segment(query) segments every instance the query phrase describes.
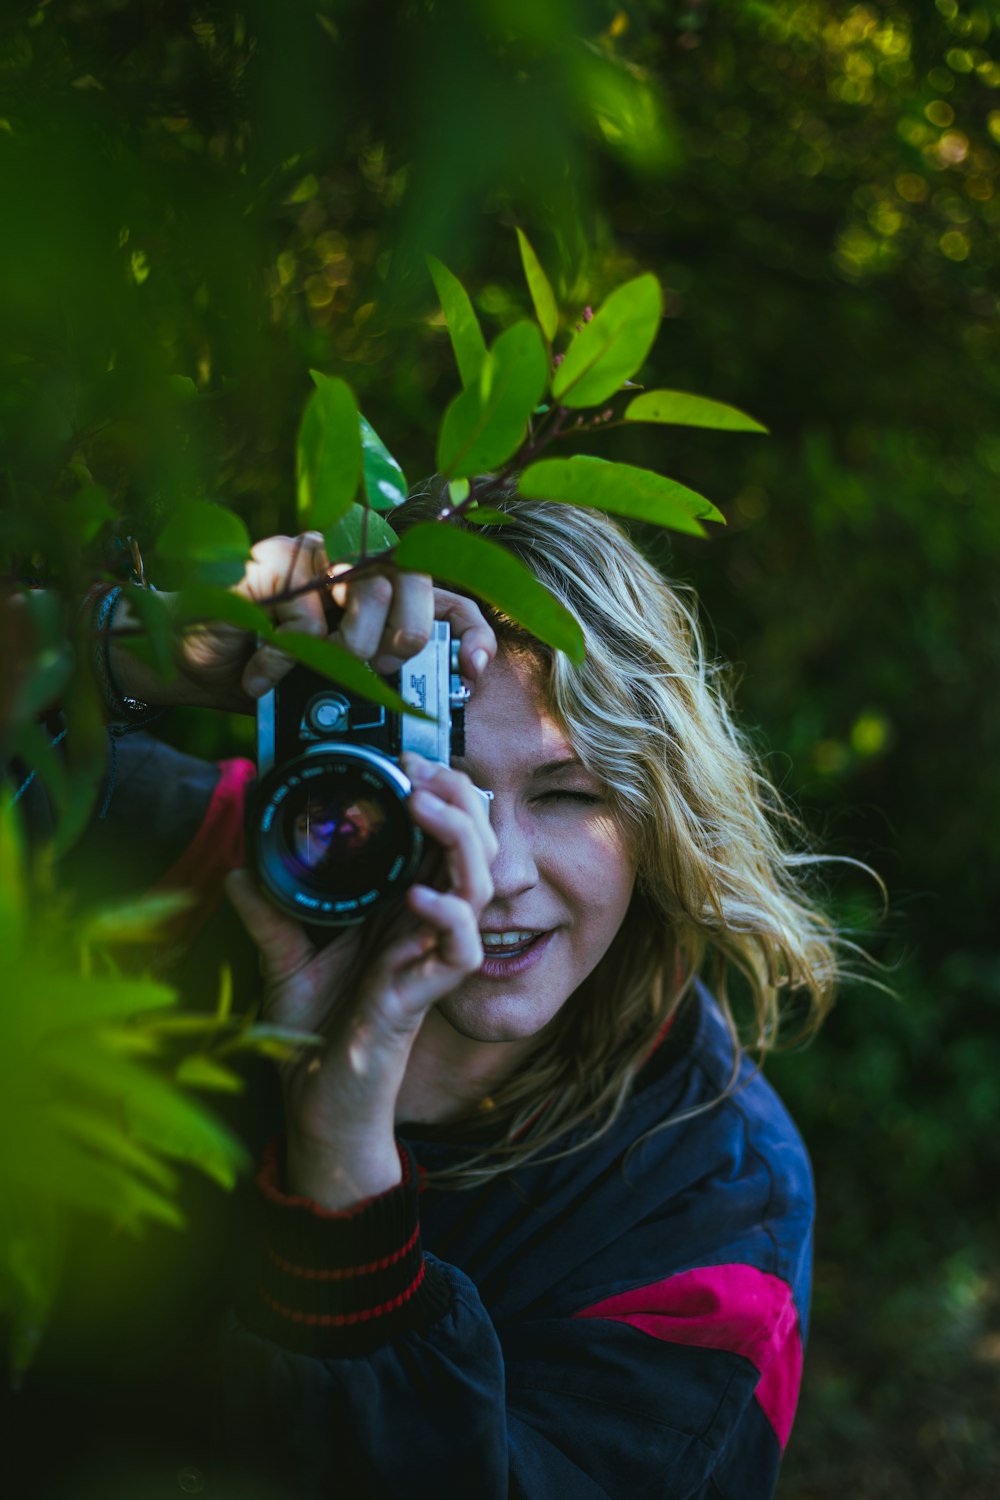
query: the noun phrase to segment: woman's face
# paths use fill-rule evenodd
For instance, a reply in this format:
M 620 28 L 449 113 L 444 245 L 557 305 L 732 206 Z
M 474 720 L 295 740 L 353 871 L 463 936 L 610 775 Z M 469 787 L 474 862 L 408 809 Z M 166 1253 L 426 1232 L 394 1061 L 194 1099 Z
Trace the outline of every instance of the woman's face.
M 476 785 L 494 792 L 490 816 L 500 847 L 492 869 L 494 895 L 479 921 L 486 955 L 483 967 L 437 1005 L 438 1011 L 462 1036 L 486 1043 L 531 1038 L 552 1020 L 604 956 L 623 922 L 633 891 L 636 870 L 624 837 L 604 799 L 601 785 L 580 763 L 542 701 L 532 662 L 500 654 L 485 672 L 468 707 L 465 757 L 454 762 Z M 496 947 L 499 935 L 530 935 L 529 940 Z

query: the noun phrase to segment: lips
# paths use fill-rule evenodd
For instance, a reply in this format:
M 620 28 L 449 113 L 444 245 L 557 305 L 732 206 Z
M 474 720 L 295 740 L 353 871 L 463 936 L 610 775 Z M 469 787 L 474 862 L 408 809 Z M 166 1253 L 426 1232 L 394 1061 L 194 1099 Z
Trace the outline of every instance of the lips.
M 528 971 L 544 954 L 554 936 L 554 930 L 538 933 L 526 942 L 515 945 L 491 946 L 484 948 L 484 960 L 476 976 L 489 980 L 502 980 L 509 979 Z

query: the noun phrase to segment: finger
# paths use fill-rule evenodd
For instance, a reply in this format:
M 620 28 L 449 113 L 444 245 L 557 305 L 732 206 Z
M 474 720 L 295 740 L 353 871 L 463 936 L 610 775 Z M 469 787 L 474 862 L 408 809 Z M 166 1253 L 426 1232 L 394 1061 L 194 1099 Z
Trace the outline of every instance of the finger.
M 435 618 L 449 621 L 453 637 L 460 640 L 459 661 L 461 675 L 471 682 L 477 682 L 497 654 L 498 644 L 495 634 L 475 602 L 463 596 L 441 588 L 434 588 Z
M 498 851 L 498 842 L 490 821 L 488 802 L 466 774 L 444 765 L 430 761 L 412 751 L 406 751 L 401 758 L 401 763 L 413 786 L 425 787 L 443 800 L 463 809 L 473 820 L 483 841 L 487 863 L 491 865 Z
M 324 637 L 329 632 L 324 605 L 325 588 L 300 592 L 320 574 L 325 574 L 329 565 L 323 537 L 319 532 L 306 532 L 295 538 L 271 538 L 252 549 L 252 566 L 247 576 L 253 590 L 251 597 L 280 597 L 270 610 L 276 624 L 275 637 L 291 631 Z M 260 697 L 277 685 L 295 665 L 295 661 L 273 644 L 266 644 L 253 653 L 244 670 L 242 684 L 249 696 Z
M 485 845 L 474 818 L 463 809 L 450 805 L 425 788 L 419 788 L 411 795 L 410 804 L 412 820 L 443 848 L 451 891 L 472 906 L 478 914 L 492 898 L 493 888 Z
M 386 675 L 399 669 L 405 661 L 418 653 L 429 641 L 434 621 L 434 593 L 432 579 L 426 574 L 396 572 L 393 578 L 393 597 L 378 651 L 371 664 L 376 671 Z
M 407 907 L 422 922 L 434 938 L 433 946 L 397 978 L 397 984 L 406 999 L 427 1005 L 444 996 L 462 980 L 478 970 L 484 959 L 477 918 L 469 904 L 455 894 L 438 892 L 425 885 L 415 884 L 407 892 Z
M 314 955 L 315 949 L 298 922 L 278 909 L 264 896 L 251 872 L 245 868 L 229 872 L 225 879 L 225 890 L 244 927 L 260 952 L 262 973 L 269 984 L 279 984 L 302 969 Z
M 372 573 L 355 579 L 347 586 L 344 615 L 337 633 L 338 638 L 348 651 L 363 661 L 371 661 L 376 655 L 385 630 L 394 596 L 394 583 L 385 573 Z

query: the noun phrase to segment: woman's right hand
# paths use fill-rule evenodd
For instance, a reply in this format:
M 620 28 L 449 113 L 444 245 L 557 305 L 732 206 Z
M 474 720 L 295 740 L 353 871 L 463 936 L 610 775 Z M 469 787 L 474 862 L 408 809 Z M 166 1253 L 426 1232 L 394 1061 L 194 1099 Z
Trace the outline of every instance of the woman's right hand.
M 498 848 L 483 800 L 465 774 L 407 755 L 403 764 L 416 788 L 409 802 L 413 820 L 441 850 L 441 889 L 419 882 L 408 889 L 403 907 L 362 972 L 357 972 L 363 937 L 357 928 L 317 950 L 299 923 L 269 903 L 248 871 L 233 872 L 227 879 L 229 897 L 260 952 L 265 982 L 265 1018 L 275 1024 L 323 1034 L 322 1048 L 301 1053 L 282 1068 L 288 1137 L 287 1158 L 288 1189 L 331 1209 L 343 1209 L 398 1184 L 401 1175 L 394 1131 L 396 1103 L 414 1041 L 430 1008 L 480 967 L 483 958 L 478 921 L 493 892 L 490 868 Z

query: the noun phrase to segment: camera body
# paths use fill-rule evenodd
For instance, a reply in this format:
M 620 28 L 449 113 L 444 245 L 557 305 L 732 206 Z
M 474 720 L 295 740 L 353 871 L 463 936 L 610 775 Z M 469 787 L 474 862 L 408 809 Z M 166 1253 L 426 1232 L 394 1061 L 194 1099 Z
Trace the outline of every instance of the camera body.
M 465 707 L 469 694 L 458 673 L 458 640 L 452 642 L 449 623 L 435 620 L 428 644 L 387 681 L 407 703 L 429 717 L 421 718 L 389 710 L 299 665 L 259 702 L 257 712 L 258 786 L 252 805 L 248 831 L 253 860 L 264 888 L 274 904 L 309 924 L 332 928 L 356 923 L 399 898 L 415 877 L 425 843 L 406 806 L 411 786 L 398 761 L 405 750 L 444 764 L 464 752 Z

